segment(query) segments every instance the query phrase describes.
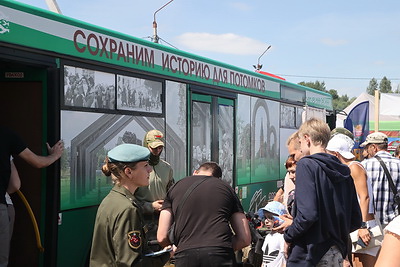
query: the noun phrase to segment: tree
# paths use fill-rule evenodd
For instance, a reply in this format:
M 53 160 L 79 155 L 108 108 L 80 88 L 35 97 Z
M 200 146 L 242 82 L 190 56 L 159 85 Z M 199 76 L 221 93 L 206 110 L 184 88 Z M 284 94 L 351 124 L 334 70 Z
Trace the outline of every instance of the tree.
M 381 93 L 393 93 L 391 83 L 390 79 L 389 81 L 386 76 L 384 76 L 381 81 L 379 85 L 379 89 Z
M 397 88 L 394 92 L 394 93 L 399 94 L 400 94 L 400 83 L 399 85 L 398 83 Z
M 339 96 L 338 92 L 334 89 L 326 90 L 325 82 L 323 81 L 321 82 L 317 80 L 318 81 L 312 82 L 300 82 L 299 85 L 307 86 L 308 87 L 331 94 L 332 98 L 332 103 L 334 111 L 335 110 L 342 110 L 344 109 L 352 103 L 356 98 L 354 97 L 350 99 L 347 95 Z
M 325 83 L 324 81 L 320 82 L 318 80 L 314 82 L 304 82 L 304 81 L 297 84 L 301 85 L 315 89 L 321 91 L 326 92 L 326 88 Z
M 367 93 L 371 95 L 374 95 L 375 94 L 375 90 L 378 90 L 378 83 L 376 79 L 374 78 L 372 78 L 369 83 L 369 85 L 366 90 Z
M 333 99 L 332 103 L 333 105 L 334 110 L 343 110 L 353 102 L 356 98 L 357 97 L 354 97 L 350 99 L 349 98 L 347 95 L 348 94 L 344 94 L 346 95 L 340 96 L 336 99 Z
M 338 99 L 339 97 L 338 92 L 337 94 L 337 90 L 331 89 L 327 92 L 330 94 L 331 94 L 333 99 Z

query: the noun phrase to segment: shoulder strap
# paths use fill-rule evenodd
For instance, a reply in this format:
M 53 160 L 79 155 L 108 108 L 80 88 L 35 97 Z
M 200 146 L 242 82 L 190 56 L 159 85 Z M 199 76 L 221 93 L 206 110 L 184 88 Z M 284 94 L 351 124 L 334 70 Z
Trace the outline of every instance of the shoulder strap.
M 382 167 L 383 168 L 387 178 L 388 178 L 389 184 L 392 191 L 394 195 L 394 197 L 397 193 L 397 190 L 395 186 L 391 176 L 388 170 L 386 165 L 381 158 L 377 155 L 375 155 L 375 157 L 380 163 Z
M 207 179 L 208 178 L 204 178 L 196 181 L 189 187 L 182 198 L 182 199 L 178 206 L 174 217 L 177 217 L 178 212 L 183 206 L 186 200 L 193 190 L 199 185 Z

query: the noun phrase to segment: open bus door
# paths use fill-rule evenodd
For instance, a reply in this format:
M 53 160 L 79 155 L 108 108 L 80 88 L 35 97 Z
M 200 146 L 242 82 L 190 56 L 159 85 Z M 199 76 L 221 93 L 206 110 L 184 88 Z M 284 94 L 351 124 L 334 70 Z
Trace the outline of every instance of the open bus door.
M 47 155 L 46 141 L 52 146 L 53 133 L 57 131 L 53 127 L 51 132 L 46 130 L 55 124 L 49 121 L 47 114 L 48 108 L 46 100 L 48 99 L 47 91 L 49 68 L 45 66 L 38 66 L 1 58 L 0 52 L 0 92 L 3 101 L 0 107 L 1 116 L 0 121 L 2 125 L 15 131 L 24 141 L 30 150 L 39 155 Z M 16 156 L 14 160 L 21 180 L 21 191 L 28 201 L 33 211 L 41 233 L 42 244 L 45 248 L 44 254 L 38 249 L 33 226 L 28 212 L 20 197 L 15 193 L 11 195 L 15 210 L 15 220 L 10 251 L 9 266 L 51 266 L 51 261 L 56 255 L 55 250 L 56 246 L 52 243 L 55 239 L 52 234 L 57 222 L 51 225 L 52 215 L 56 214 L 57 203 L 54 199 L 54 185 L 57 179 L 55 164 L 44 169 L 36 169 Z

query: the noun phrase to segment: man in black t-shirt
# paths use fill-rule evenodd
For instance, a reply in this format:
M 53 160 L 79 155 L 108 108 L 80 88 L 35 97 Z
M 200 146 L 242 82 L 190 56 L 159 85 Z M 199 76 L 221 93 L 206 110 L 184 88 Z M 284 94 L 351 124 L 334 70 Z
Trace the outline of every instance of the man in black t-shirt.
M 47 144 L 49 155 L 47 156 L 39 156 L 32 152 L 18 135 L 12 131 L 4 127 L 0 126 L 0 230 L 0 266 L 7 266 L 8 262 L 9 248 L 11 235 L 10 230 L 10 221 L 5 195 L 7 191 L 11 173 L 11 169 L 10 156 L 16 157 L 18 156 L 34 167 L 39 168 L 47 167 L 61 157 L 63 150 L 63 143 L 59 140 L 52 148 Z
M 6 128 L 0 126 L 0 204 L 6 204 L 5 197 L 5 193 L 6 193 L 10 177 L 11 172 L 10 155 L 18 155 L 27 148 L 26 144 L 22 140 L 20 137 L 10 130 Z
M 222 172 L 219 166 L 213 162 L 205 162 L 197 169 L 192 176 L 187 177 L 177 182 L 168 192 L 161 211 L 157 236 L 158 241 L 162 247 L 171 244 L 168 238 L 168 230 L 173 221 L 175 221 L 175 266 L 235 266 L 234 251 L 241 249 L 250 244 L 250 232 L 246 218 L 241 204 L 232 187 L 226 182 L 221 180 Z M 195 188 L 187 198 L 176 216 L 176 211 L 178 206 L 189 187 L 201 178 L 205 180 Z

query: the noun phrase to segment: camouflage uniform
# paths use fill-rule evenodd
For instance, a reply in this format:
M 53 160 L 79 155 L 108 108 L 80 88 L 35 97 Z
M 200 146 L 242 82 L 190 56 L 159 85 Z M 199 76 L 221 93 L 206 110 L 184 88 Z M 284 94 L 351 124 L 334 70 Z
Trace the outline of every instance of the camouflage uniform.
M 159 212 L 154 210 L 152 204 L 155 201 L 164 199 L 170 186 L 172 186 L 174 182 L 173 175 L 173 171 L 169 163 L 161 159 L 160 160 L 160 155 L 155 156 L 150 154 L 149 164 L 153 167 L 153 171 L 149 174 L 149 186 L 145 187 L 139 187 L 135 193 L 135 196 L 142 206 L 146 223 L 148 230 L 148 240 L 156 240 Z M 164 135 L 159 130 L 152 130 L 147 132 L 144 138 L 143 146 L 147 148 L 156 148 L 160 146 L 164 147 Z M 159 250 L 160 248 L 158 244 L 150 247 L 154 250 Z
M 143 256 L 148 252 L 146 234 L 141 207 L 136 203 L 136 199 L 128 190 L 123 187 L 116 185 L 104 199 L 99 207 L 96 218 L 91 252 L 90 263 L 90 267 L 105 266 L 138 266 L 136 267 L 144 266 L 148 267 L 163 266 L 169 258 L 169 253 L 156 257 L 149 257 Z

